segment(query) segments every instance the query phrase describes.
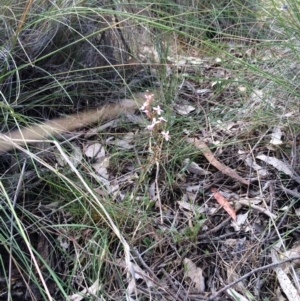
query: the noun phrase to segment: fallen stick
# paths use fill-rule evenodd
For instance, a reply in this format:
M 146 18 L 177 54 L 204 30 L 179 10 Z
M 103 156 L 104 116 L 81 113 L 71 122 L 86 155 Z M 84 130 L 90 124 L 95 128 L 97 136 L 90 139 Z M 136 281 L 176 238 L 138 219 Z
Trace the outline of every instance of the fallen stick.
M 196 138 L 187 138 L 187 142 L 188 142 L 194 145 L 199 149 L 200 149 L 203 154 L 210 164 L 211 164 L 224 174 L 242 183 L 242 184 L 249 185 L 250 183 L 249 181 L 245 179 L 240 176 L 232 169 L 228 167 L 216 159 L 213 154 L 205 143 Z

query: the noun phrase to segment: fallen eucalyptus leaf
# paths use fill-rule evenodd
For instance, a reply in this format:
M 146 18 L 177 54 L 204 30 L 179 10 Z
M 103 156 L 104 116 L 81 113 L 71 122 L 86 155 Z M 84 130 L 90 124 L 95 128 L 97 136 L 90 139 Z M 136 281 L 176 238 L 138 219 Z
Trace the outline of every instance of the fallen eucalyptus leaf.
M 290 176 L 291 177 L 293 177 L 293 173 L 290 169 L 285 163 L 281 161 L 276 158 L 267 156 L 263 154 L 262 155 L 258 155 L 256 158 L 261 160 L 267 163 L 268 164 L 272 165 L 274 167 L 278 170 Z
M 203 276 L 202 269 L 196 266 L 190 259 L 186 258 L 185 258 L 183 262 L 184 264 L 184 277 L 188 282 L 192 283 L 195 289 L 195 293 L 200 293 L 205 291 L 205 280 Z

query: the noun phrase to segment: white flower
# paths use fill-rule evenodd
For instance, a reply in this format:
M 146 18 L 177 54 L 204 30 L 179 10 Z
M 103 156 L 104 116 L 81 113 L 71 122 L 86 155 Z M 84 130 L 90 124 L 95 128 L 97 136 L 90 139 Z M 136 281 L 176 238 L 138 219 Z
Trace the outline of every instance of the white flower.
M 142 111 L 144 111 L 148 106 L 147 102 L 145 102 L 140 109 Z
M 142 112 L 146 114 L 148 116 L 150 113 L 148 109 L 143 109 Z
M 169 141 L 170 139 L 169 131 L 162 131 L 161 133 L 166 141 Z
M 160 115 L 162 115 L 160 114 L 164 111 L 160 108 L 159 104 L 157 107 L 153 107 L 153 110 L 156 111 L 157 114 Z
M 153 118 L 152 120 L 152 124 L 147 126 L 146 128 L 149 130 L 153 130 L 153 128 L 154 128 L 156 124 L 160 123 L 160 121 L 157 121 L 156 118 Z
M 152 99 L 154 96 L 154 94 L 152 94 L 146 93 L 144 96 L 146 100 L 146 102 L 150 104 L 152 100 Z
M 159 117 L 158 120 L 160 122 L 167 122 L 167 120 L 165 118 L 161 117 Z
M 153 130 L 155 125 L 156 124 L 150 124 L 152 125 L 148 125 L 146 128 L 146 129 L 151 130 Z

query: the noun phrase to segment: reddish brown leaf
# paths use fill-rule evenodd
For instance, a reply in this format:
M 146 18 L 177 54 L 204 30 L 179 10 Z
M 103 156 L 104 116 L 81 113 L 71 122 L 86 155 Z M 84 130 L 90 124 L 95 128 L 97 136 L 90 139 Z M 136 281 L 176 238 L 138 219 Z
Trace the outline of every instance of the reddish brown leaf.
M 221 195 L 216 188 L 212 187 L 211 190 L 213 193 L 214 197 L 217 201 L 223 208 L 232 218 L 235 222 L 236 220 L 236 214 L 235 210 L 228 201 L 228 200 Z

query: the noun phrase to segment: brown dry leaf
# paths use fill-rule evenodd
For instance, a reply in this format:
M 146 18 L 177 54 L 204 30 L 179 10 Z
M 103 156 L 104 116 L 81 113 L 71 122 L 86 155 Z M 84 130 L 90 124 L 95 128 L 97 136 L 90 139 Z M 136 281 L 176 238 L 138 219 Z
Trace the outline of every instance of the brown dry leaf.
M 65 153 L 65 156 L 68 158 L 72 165 L 73 165 L 76 167 L 79 165 L 83 157 L 82 151 L 81 150 L 78 146 L 74 144 L 70 144 L 70 145 L 72 148 L 72 149 L 70 154 Z M 58 165 L 63 167 L 68 165 L 68 163 L 62 153 L 57 149 L 54 152 Z
M 283 295 L 281 292 L 280 287 L 277 287 L 276 292 L 277 301 L 286 301 L 287 300 Z
M 232 169 L 220 162 L 215 158 L 213 154 L 205 143 L 196 138 L 187 138 L 187 142 L 194 144 L 198 149 L 200 149 L 205 157 L 209 162 L 211 164 L 224 174 L 246 185 L 249 185 L 250 183 L 249 181 L 245 179 L 240 176 Z
M 212 191 L 214 196 L 217 201 L 223 208 L 232 218 L 235 222 L 236 220 L 236 213 L 234 209 L 230 204 L 227 199 L 226 199 L 220 194 L 216 188 L 212 187 L 211 190 Z
M 244 213 L 246 214 L 238 214 L 236 218 L 236 221 L 232 221 L 231 224 L 231 225 L 234 229 L 236 232 L 240 231 L 242 226 L 244 226 L 248 218 L 248 216 L 249 212 Z M 250 231 L 250 228 L 248 227 L 247 226 L 244 230 L 244 232 L 246 232 Z
M 68 296 L 68 300 L 73 301 L 80 301 L 86 297 L 93 295 L 96 295 L 99 290 L 101 286 L 99 283 L 99 281 L 98 279 L 88 288 L 83 289 L 80 293 L 78 293 Z
M 289 259 L 296 258 L 297 258 L 290 263 L 286 263 L 282 265 L 282 267 L 285 273 L 288 273 L 292 267 L 296 269 L 299 269 L 300 265 L 300 261 L 299 257 L 300 253 L 300 245 L 292 246 L 294 247 L 288 250 L 287 250 L 281 254 L 280 259 L 285 260 L 283 259 L 291 258 Z
M 194 162 L 190 162 L 190 158 L 189 160 L 188 158 L 183 161 L 184 167 L 187 171 L 193 174 L 200 175 L 198 176 L 203 176 L 211 174 L 211 172 L 203 169 L 196 163 Z
M 288 300 L 291 301 L 300 301 L 300 296 L 297 290 L 288 276 L 284 271 L 281 266 L 275 266 L 274 269 L 276 273 L 279 284 L 282 290 L 285 294 Z M 277 253 L 273 248 L 271 251 L 271 255 L 272 261 L 273 263 L 277 263 L 279 262 Z
M 251 198 L 253 199 L 245 198 L 239 198 L 241 199 L 237 200 L 237 203 L 243 206 L 246 206 L 254 210 L 258 211 L 272 218 L 272 219 L 276 219 L 277 217 L 278 216 L 274 214 L 267 209 L 269 208 L 263 208 L 262 206 L 258 206 L 259 202 L 262 202 L 257 198 Z
M 110 139 L 106 140 L 106 143 L 110 145 L 114 145 L 123 149 L 131 149 L 134 147 L 131 143 L 135 142 L 134 141 L 135 135 L 133 132 L 130 132 L 122 136 L 122 139 L 118 139 L 112 140 Z
M 87 157 L 91 158 L 95 158 L 105 157 L 105 150 L 102 145 L 98 141 L 97 143 L 89 144 L 91 145 L 86 145 L 84 148 L 84 153 Z
M 200 207 L 184 200 L 180 200 L 182 201 L 177 201 L 178 204 L 180 209 L 183 209 L 192 212 L 195 216 L 206 212 L 206 210 L 204 206 Z
M 59 241 L 60 245 L 64 251 L 67 251 L 68 250 L 70 246 L 70 242 L 69 239 L 67 239 L 61 235 L 59 235 L 57 239 Z
M 196 264 L 191 260 L 187 258 L 185 258 L 183 262 L 185 267 L 184 278 L 189 282 L 192 284 L 195 289 L 195 293 L 200 293 L 205 291 L 205 280 L 202 273 L 202 269 L 196 266 Z
M 245 301 L 249 301 L 249 299 L 248 299 L 242 295 L 238 293 L 238 292 L 231 288 L 226 291 L 230 297 L 231 296 L 234 300 Z
M 291 177 L 293 177 L 294 173 L 293 172 L 287 164 L 286 164 L 282 161 L 274 157 L 270 157 L 266 155 L 262 154 L 260 156 L 259 154 L 256 158 L 261 160 L 268 164 L 272 165 L 274 167 L 278 170 L 290 176 Z
M 110 157 L 102 157 L 97 160 L 97 162 L 93 163 L 92 166 L 98 175 L 99 175 L 106 179 L 109 179 L 109 174 L 107 168 L 109 167 L 110 163 Z
M 137 264 L 133 263 L 132 264 L 132 268 L 134 271 L 134 277 L 129 281 L 127 289 L 127 293 L 129 296 L 134 294 L 137 288 L 136 285 L 136 280 L 143 279 L 145 282 L 148 288 L 154 287 L 154 284 L 149 276 L 147 272 L 143 271 Z M 122 260 L 123 261 L 120 261 L 123 266 L 126 266 L 126 262 Z
M 255 170 L 259 176 L 264 178 L 268 176 L 269 174 L 267 170 L 259 165 L 255 162 L 254 161 L 252 157 L 246 152 L 241 150 L 238 151 L 239 157 L 240 159 L 244 161 L 244 163 L 248 166 L 253 170 Z
M 227 277 L 227 282 L 230 283 L 231 283 L 239 279 L 240 279 L 241 275 L 238 274 L 236 270 L 237 267 L 234 265 L 230 265 L 230 264 L 226 267 Z M 233 287 L 228 290 L 227 291 L 227 292 L 232 289 L 233 289 L 242 293 L 245 292 L 245 286 L 243 282 L 241 281 L 237 283 Z M 236 242 L 237 244 L 237 241 Z
M 188 185 L 186 188 L 186 195 L 190 201 L 195 202 L 197 197 L 199 193 L 199 191 L 202 187 L 199 185 Z
M 195 107 L 189 105 L 181 104 L 176 104 L 175 106 L 174 104 L 174 109 L 175 109 L 177 113 L 184 116 L 185 115 L 187 115 L 196 109 Z
M 270 144 L 276 145 L 280 145 L 284 143 L 283 142 L 281 139 L 283 134 L 282 133 L 281 129 L 279 127 L 275 127 L 273 130 L 273 132 L 271 136 L 271 139 Z

